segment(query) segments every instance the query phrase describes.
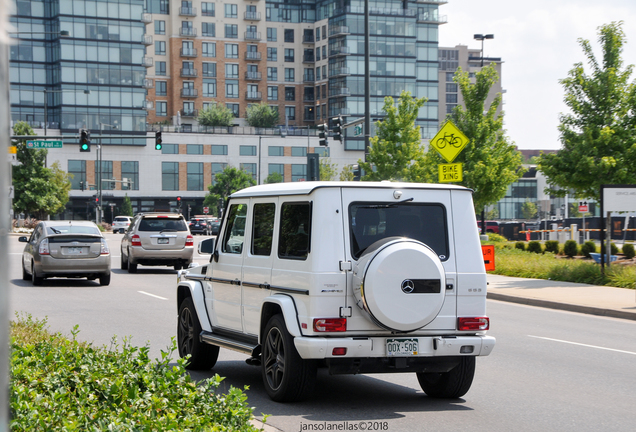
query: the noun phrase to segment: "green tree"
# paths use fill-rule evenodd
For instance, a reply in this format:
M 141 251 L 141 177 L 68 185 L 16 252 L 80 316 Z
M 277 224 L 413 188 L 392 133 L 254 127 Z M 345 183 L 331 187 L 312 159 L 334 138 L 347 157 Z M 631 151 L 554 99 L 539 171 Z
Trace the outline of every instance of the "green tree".
M 216 103 L 214 104 L 210 104 L 208 108 L 200 111 L 197 119 L 199 123 L 204 126 L 218 126 L 227 127 L 233 125 L 234 115 L 232 111 L 223 104 Z
M 545 174 L 550 185 L 548 192 L 562 197 L 570 190 L 579 198 L 591 198 L 600 199 L 600 185 L 605 184 L 631 184 L 636 183 L 636 97 L 636 84 L 630 81 L 633 65 L 624 68 L 621 56 L 626 39 L 621 22 L 599 26 L 599 41 L 602 52 L 602 59 L 597 59 L 588 40 L 578 39 L 589 65 L 590 73 L 586 73 L 582 63 L 577 63 L 569 72 L 568 77 L 560 81 L 565 90 L 564 101 L 571 112 L 561 115 L 559 129 L 563 148 L 555 154 L 541 154 L 538 168 Z
M 392 97 L 385 97 L 383 109 L 387 116 L 382 120 L 377 122 L 376 136 L 370 138 L 369 154 L 366 162 L 359 160 L 359 164 L 365 173 L 362 180 L 368 181 L 391 180 L 415 181 L 411 167 L 412 163 L 421 159 L 423 155 L 423 149 L 421 145 L 420 127 L 415 125 L 419 110 L 426 102 L 426 98 L 417 99 L 411 96 L 410 92 L 402 91 L 397 108 Z
M 486 100 L 492 86 L 498 79 L 494 66 L 489 65 L 477 72 L 473 83 L 468 73 L 459 68 L 454 79 L 458 84 L 466 107 L 459 105 L 452 111 L 451 118 L 457 128 L 467 136 L 469 142 L 453 163 L 462 163 L 463 173 L 463 180 L 460 184 L 474 190 L 475 209 L 479 213 L 488 205 L 494 204 L 505 196 L 508 186 L 521 177 L 523 173 L 521 153 L 517 151 L 514 145 L 506 136 L 503 127 L 503 113 L 496 112 L 501 103 L 501 94 L 497 94 L 490 106 L 486 107 Z M 438 164 L 447 163 L 431 145 L 422 163 L 413 168 L 418 171 L 417 178 L 421 181 L 438 182 Z
M 521 213 L 524 219 L 532 219 L 536 217 L 537 215 L 537 207 L 536 203 L 527 200 L 522 204 L 521 209 Z
M 249 126 L 260 128 L 271 128 L 275 126 L 279 123 L 279 114 L 277 109 L 274 109 L 264 102 L 259 104 L 254 104 L 248 107 L 246 111 L 246 121 Z
M 215 176 L 216 183 L 208 186 L 209 191 L 204 200 L 204 206 L 210 207 L 213 214 L 218 214 L 219 204 L 220 199 L 224 203 L 231 194 L 237 191 L 256 184 L 251 174 L 245 171 L 229 166 L 225 170 Z
M 284 182 L 284 178 L 281 174 L 277 172 L 272 172 L 274 173 L 269 174 L 267 178 L 264 180 L 264 184 L 280 183 Z
M 14 213 L 24 213 L 43 220 L 47 215 L 53 215 L 63 210 L 69 199 L 69 193 L 71 186 L 69 175 L 60 168 L 59 162 L 54 162 L 50 168 L 45 167 L 47 150 L 30 149 L 26 148 L 26 139 L 21 139 L 14 143 L 17 147 L 17 160 L 21 163 L 13 168 L 13 181 L 15 197 L 13 203 Z M 13 129 L 14 135 L 34 135 L 32 128 L 25 122 L 17 122 Z
M 333 181 L 337 174 L 337 165 L 332 163 L 329 158 L 325 158 L 321 157 L 319 163 L 320 161 L 319 171 L 320 169 L 320 181 Z
M 342 169 L 339 176 L 339 180 L 342 181 L 353 181 L 354 179 L 354 174 L 352 165 L 345 165 Z
M 127 194 L 126 193 L 124 198 L 122 206 L 120 210 L 120 214 L 126 216 L 133 216 L 133 210 L 132 206 L 131 201 Z

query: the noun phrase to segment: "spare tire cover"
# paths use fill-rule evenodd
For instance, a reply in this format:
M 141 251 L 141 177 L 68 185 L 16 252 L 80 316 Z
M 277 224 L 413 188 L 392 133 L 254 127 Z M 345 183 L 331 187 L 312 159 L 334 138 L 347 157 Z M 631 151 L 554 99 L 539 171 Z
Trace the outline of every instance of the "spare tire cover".
M 394 237 L 380 240 L 370 246 L 360 258 L 353 272 L 353 290 L 358 306 L 365 311 L 373 322 L 387 330 L 406 332 L 416 330 L 430 323 L 439 313 L 443 305 L 445 293 L 445 272 L 440 260 L 433 250 L 423 243 L 411 239 Z

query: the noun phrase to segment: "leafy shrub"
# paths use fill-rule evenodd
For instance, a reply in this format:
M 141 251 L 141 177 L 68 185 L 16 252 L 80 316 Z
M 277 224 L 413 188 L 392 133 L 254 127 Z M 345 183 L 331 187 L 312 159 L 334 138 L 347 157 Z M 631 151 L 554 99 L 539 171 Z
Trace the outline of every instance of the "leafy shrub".
M 596 251 L 596 244 L 592 241 L 586 241 L 581 247 L 581 254 L 588 258 L 591 258 L 590 253 L 595 253 Z
M 539 241 L 531 241 L 528 243 L 527 250 L 529 252 L 533 252 L 539 254 L 543 252 L 541 244 Z
M 545 251 L 547 252 L 551 252 L 555 254 L 559 254 L 559 242 L 555 240 L 549 240 L 545 242 Z
M 611 242 L 610 247 L 610 253 L 611 255 L 615 255 L 619 253 L 618 247 L 617 247 L 615 243 Z
M 634 246 L 631 244 L 624 244 L 622 248 L 622 253 L 624 254 L 627 259 L 633 259 L 636 254 Z
M 487 233 L 488 237 L 488 241 L 493 242 L 507 242 L 508 240 L 504 237 L 501 235 L 494 233 Z
M 78 430 L 155 431 L 182 430 L 257 431 L 250 423 L 252 412 L 246 401 L 248 397 L 240 390 L 231 386 L 225 395 L 218 390 L 223 378 L 217 376 L 196 383 L 185 370 L 186 359 L 179 359 L 176 364 L 170 364 L 175 347 L 174 338 L 169 352 L 162 352 L 162 358 L 151 362 L 148 356 L 149 347 L 140 348 L 131 346 L 126 339 L 120 347 L 114 340 L 111 349 L 78 342 L 75 338 L 78 332 L 77 325 L 72 332 L 73 338 L 69 340 L 58 333 L 52 335 L 45 329 L 46 321 L 34 320 L 28 315 L 11 324 L 11 388 L 10 403 L 12 431 L 56 430 Z
M 519 249 L 520 250 L 525 251 L 526 247 L 525 242 L 519 241 L 515 243 L 515 249 Z
M 567 240 L 564 245 L 563 252 L 564 250 L 564 254 L 571 258 L 577 255 L 578 253 L 578 245 L 576 241 L 574 240 Z

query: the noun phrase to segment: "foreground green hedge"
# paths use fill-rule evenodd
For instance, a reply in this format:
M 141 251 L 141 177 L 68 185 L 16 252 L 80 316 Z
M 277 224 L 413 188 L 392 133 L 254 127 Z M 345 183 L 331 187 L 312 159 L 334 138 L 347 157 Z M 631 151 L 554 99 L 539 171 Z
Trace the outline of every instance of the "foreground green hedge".
M 10 406 L 12 431 L 42 431 L 46 430 L 93 431 L 258 431 L 249 421 L 253 419 L 252 410 L 247 404 L 247 397 L 241 390 L 231 387 L 226 395 L 217 393 L 222 378 L 217 376 L 199 383 L 194 382 L 184 369 L 184 360 L 178 360 L 176 365 L 170 364 L 170 358 L 175 349 L 175 342 L 168 352 L 162 352 L 162 359 L 151 361 L 148 356 L 148 347 L 140 348 L 132 346 L 126 339 L 120 347 L 114 339 L 110 349 L 76 341 L 77 325 L 70 340 L 58 333 L 50 334 L 46 329 L 46 321 L 34 320 L 29 316 L 20 316 L 11 325 L 11 385 Z

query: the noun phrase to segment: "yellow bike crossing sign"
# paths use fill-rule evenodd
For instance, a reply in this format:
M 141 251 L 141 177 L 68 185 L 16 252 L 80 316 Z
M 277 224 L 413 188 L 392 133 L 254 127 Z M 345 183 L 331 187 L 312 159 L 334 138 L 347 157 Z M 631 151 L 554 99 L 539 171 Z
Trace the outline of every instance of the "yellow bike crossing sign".
M 469 141 L 467 137 L 449 120 L 442 127 L 430 142 L 431 146 L 436 149 L 447 162 L 452 163 L 453 161 L 465 147 Z

